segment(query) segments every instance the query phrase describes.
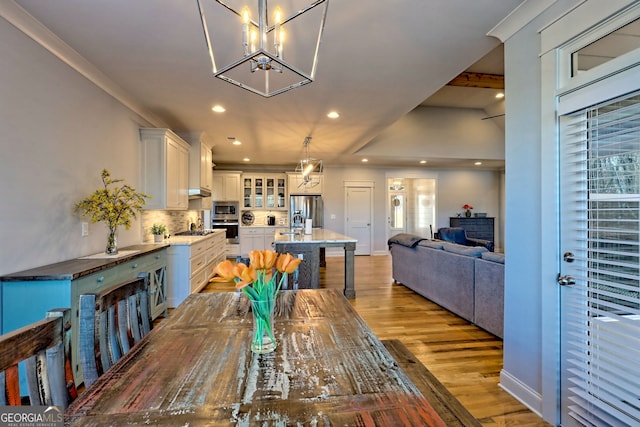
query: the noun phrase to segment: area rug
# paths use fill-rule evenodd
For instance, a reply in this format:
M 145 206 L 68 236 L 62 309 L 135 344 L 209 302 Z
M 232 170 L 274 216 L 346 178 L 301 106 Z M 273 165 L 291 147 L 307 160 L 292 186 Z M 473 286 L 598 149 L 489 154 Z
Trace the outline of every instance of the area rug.
M 399 365 L 432 406 L 448 427 L 456 426 L 465 427 L 474 426 L 481 427 L 482 425 L 437 379 L 399 340 L 382 340 L 383 345 L 391 354 Z

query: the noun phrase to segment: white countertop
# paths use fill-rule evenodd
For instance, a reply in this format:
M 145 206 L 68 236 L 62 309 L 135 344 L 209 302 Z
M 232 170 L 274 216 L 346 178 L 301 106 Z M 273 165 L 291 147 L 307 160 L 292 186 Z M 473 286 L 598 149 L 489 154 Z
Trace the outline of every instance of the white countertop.
M 246 225 L 240 224 L 239 228 L 257 228 L 282 229 L 284 228 L 289 229 L 288 225 L 277 224 L 272 226 L 267 225 L 263 224 L 258 224 Z
M 337 243 L 352 242 L 357 242 L 357 239 L 326 229 L 319 228 L 312 228 L 312 234 L 295 235 L 287 234 L 283 235 L 278 232 L 275 233 L 274 243 L 322 243 L 333 242 Z
M 171 235 L 171 237 L 163 240 L 163 242 L 157 244 L 182 245 L 191 245 L 197 243 L 221 233 L 226 234 L 226 231 L 223 229 L 216 229 L 211 233 L 206 235 L 186 236 L 179 236 Z

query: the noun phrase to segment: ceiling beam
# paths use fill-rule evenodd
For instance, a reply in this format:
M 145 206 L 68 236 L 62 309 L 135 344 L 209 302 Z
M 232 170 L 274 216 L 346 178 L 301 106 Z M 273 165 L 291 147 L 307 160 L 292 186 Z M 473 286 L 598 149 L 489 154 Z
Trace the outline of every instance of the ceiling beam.
M 448 83 L 447 85 L 469 87 L 483 88 L 496 89 L 504 89 L 504 76 L 502 75 L 479 73 L 463 72 Z

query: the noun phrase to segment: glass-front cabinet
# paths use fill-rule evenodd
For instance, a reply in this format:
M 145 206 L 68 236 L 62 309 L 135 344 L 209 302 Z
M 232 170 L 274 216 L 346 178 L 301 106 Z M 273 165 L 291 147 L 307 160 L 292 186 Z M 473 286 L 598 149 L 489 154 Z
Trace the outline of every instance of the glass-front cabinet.
M 286 176 L 283 174 L 243 174 L 242 180 L 243 184 L 243 208 L 264 209 L 286 209 Z
M 267 177 L 266 180 L 266 206 L 271 208 L 275 207 L 275 179 L 271 177 Z
M 264 208 L 264 178 L 254 178 L 254 208 Z
M 243 208 L 253 208 L 253 178 L 245 176 L 243 176 Z
M 275 203 L 277 208 L 287 209 L 286 196 L 286 176 L 282 176 L 277 178 L 276 179 L 276 199 Z

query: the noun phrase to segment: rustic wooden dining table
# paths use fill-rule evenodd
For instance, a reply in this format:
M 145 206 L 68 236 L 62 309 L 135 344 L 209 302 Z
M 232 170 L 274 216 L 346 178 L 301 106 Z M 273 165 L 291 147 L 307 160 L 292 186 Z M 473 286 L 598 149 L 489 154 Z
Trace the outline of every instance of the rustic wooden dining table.
M 443 421 L 344 296 L 334 289 L 283 291 L 278 296 L 274 329 L 278 343 L 275 352 L 259 355 L 251 352 L 252 316 L 247 297 L 239 292 L 192 294 L 165 320 L 73 402 L 65 412 L 65 426 L 92 426 L 154 425 L 158 426 L 289 425 L 312 426 L 446 426 Z

